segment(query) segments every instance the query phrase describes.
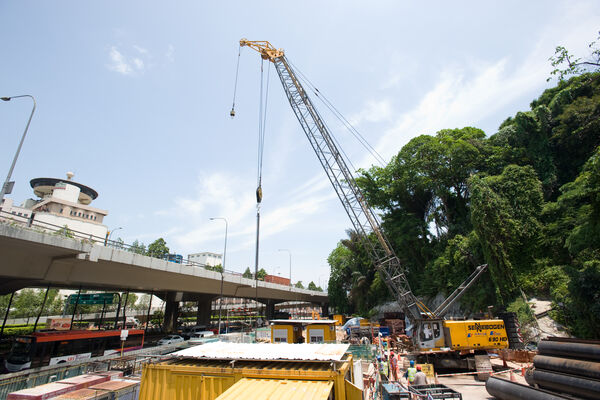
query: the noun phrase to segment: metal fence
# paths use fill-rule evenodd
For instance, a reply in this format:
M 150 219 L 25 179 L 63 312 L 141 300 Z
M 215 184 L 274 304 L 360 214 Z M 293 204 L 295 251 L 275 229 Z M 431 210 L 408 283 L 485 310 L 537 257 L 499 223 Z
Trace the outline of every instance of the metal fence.
M 124 375 L 140 375 L 144 364 L 164 358 L 166 353 L 172 352 L 178 348 L 176 344 L 163 346 L 129 352 L 126 356 L 113 355 L 95 358 L 94 360 L 80 360 L 58 366 L 50 366 L 4 375 L 0 375 L 0 400 L 5 400 L 8 394 L 20 390 L 33 387 L 87 373 L 102 372 L 112 370 L 117 370 L 124 371 Z
M 76 365 L 76 366 L 56 368 L 51 370 L 24 376 L 20 376 L 4 379 L 0 381 L 0 399 L 2 400 L 6 399 L 7 395 L 10 393 L 20 390 L 33 387 L 47 383 L 79 375 L 90 372 L 90 366 L 87 364 Z

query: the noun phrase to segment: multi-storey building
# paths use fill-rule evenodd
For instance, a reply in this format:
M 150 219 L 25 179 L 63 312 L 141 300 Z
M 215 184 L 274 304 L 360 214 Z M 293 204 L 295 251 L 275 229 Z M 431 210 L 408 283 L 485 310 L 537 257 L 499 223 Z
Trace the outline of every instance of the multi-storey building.
M 188 261 L 200 264 L 201 265 L 206 265 L 211 266 L 222 265 L 222 254 L 213 253 L 209 252 L 204 252 L 200 253 L 188 254 Z
M 21 222 L 26 222 L 42 229 L 55 231 L 67 227 L 76 237 L 88 237 L 95 240 L 100 240 L 106 237 L 108 229 L 102 222 L 108 211 L 89 206 L 91 202 L 99 196 L 94 189 L 79 183 L 72 181 L 73 173 L 69 172 L 66 180 L 54 178 L 36 178 L 31 180 L 30 184 L 39 199 L 28 199 L 20 207 L 16 207 L 11 199 L 4 199 L 2 206 L 2 216 Z

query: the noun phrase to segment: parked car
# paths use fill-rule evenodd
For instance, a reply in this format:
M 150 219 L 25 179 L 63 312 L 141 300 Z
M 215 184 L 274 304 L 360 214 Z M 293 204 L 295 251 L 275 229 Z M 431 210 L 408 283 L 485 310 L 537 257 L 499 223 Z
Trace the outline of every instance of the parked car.
M 181 334 L 182 338 L 189 339 L 195 336 L 198 332 L 202 332 L 207 331 L 207 327 L 202 325 L 197 325 L 195 326 L 189 327 L 183 330 Z
M 211 331 L 200 331 L 190 338 L 189 343 L 192 344 L 202 344 L 206 343 L 219 341 L 219 337 L 216 335 Z
M 169 335 L 157 341 L 157 345 L 161 346 L 162 345 L 178 343 L 184 342 L 184 338 L 178 335 Z
M 206 337 L 215 336 L 214 332 L 209 330 L 205 330 L 203 331 L 199 331 L 193 334 L 194 335 L 190 338 L 201 338 Z

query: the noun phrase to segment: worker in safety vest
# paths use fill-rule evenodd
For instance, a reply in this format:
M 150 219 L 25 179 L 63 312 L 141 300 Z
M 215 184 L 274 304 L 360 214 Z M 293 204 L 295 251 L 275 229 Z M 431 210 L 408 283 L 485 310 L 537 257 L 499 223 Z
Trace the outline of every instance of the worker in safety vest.
M 397 381 L 398 381 L 397 368 L 398 361 L 393 351 L 390 351 L 389 364 L 390 372 L 389 376 L 390 380 Z
M 407 370 L 404 376 L 407 380 L 409 385 L 412 385 L 414 381 L 416 373 L 417 373 L 417 369 L 415 368 L 415 364 L 414 360 L 410 360 L 410 366 Z
M 389 381 L 389 366 L 387 356 L 384 354 L 382 358 L 382 362 L 381 362 L 383 374 L 382 375 L 382 380 L 386 382 Z

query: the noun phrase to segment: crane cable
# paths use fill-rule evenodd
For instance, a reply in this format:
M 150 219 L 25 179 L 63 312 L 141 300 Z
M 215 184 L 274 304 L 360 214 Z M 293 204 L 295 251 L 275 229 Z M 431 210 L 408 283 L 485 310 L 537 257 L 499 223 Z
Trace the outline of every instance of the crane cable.
M 270 75 L 270 62 L 268 63 L 266 85 L 264 81 L 264 60 L 261 59 L 261 77 L 260 81 L 259 122 L 258 147 L 257 168 L 257 189 L 256 194 L 258 203 L 262 202 L 262 185 L 263 158 L 265 141 L 266 123 L 268 99 Z
M 230 112 L 230 114 L 231 118 L 235 117 L 235 100 L 236 96 L 238 79 L 239 71 L 239 67 L 241 55 L 241 48 L 242 46 L 240 44 L 238 51 L 238 58 L 237 63 L 235 80 L 234 87 L 233 99 L 232 108 Z
M 315 95 L 350 132 L 361 144 L 375 159 L 383 167 L 388 164 L 385 160 L 377 151 L 344 116 L 324 95 L 294 64 L 290 62 L 291 65 L 301 78 L 313 92 Z

